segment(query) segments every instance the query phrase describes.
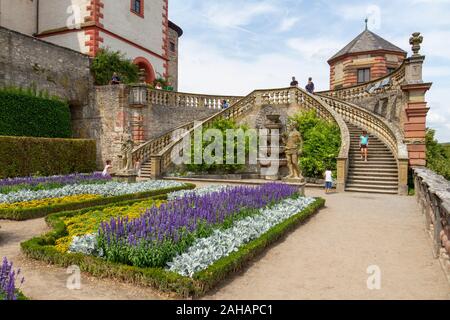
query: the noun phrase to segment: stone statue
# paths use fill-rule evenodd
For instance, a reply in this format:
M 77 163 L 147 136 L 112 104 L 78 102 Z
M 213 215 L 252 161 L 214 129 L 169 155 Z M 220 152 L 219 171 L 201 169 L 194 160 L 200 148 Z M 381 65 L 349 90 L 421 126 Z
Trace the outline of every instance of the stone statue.
M 285 152 L 287 160 L 287 164 L 289 169 L 289 175 L 284 179 L 289 180 L 294 180 L 304 182 L 305 180 L 302 174 L 302 172 L 299 166 L 299 156 L 301 156 L 303 147 L 303 141 L 302 137 L 300 133 L 297 129 L 295 123 L 292 122 L 288 124 L 287 131 L 284 135 L 286 145 L 285 148 Z
M 127 128 L 123 134 L 122 133 L 121 142 L 122 164 L 120 172 L 121 171 L 127 173 L 133 170 L 132 152 L 133 152 L 134 147 L 134 143 L 129 129 Z

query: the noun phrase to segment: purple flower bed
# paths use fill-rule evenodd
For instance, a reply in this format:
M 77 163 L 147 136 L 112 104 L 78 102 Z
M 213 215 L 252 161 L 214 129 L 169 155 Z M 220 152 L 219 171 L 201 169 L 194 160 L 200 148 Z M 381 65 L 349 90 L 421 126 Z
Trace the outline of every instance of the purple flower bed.
M 149 209 L 139 218 L 131 221 L 127 218 L 114 218 L 108 223 L 102 223 L 99 232 L 98 243 L 100 250 L 108 260 L 143 267 L 163 267 L 172 257 L 186 249 L 197 238 L 207 237 L 213 230 L 213 226 L 219 226 L 246 212 L 250 214 L 256 210 L 278 202 L 283 199 L 296 195 L 298 188 L 283 184 L 272 183 L 256 187 L 234 187 L 210 194 L 202 195 L 189 194 L 182 198 L 162 205 L 158 208 L 154 207 Z
M 67 185 L 81 183 L 89 183 L 107 181 L 111 180 L 111 176 L 103 177 L 101 172 L 96 172 L 91 174 L 73 174 L 61 176 L 39 177 L 25 177 L 6 179 L 0 180 L 0 188 L 17 186 L 18 185 L 24 185 L 32 187 L 42 184 L 57 184 L 62 186 Z
M 16 285 L 15 283 L 17 278 L 20 274 L 20 269 L 17 270 L 17 274 L 13 269 L 13 263 L 8 262 L 7 258 L 4 256 L 0 272 L 0 300 L 17 300 L 18 297 Z M 23 276 L 20 283 L 23 285 L 24 279 Z

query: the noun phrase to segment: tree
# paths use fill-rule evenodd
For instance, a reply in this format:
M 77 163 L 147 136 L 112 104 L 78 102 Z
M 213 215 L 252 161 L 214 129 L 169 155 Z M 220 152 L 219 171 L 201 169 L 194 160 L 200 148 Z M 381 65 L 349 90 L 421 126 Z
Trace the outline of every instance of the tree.
M 435 137 L 435 130 L 431 129 L 427 129 L 426 138 L 426 144 L 427 150 L 426 154 L 427 160 L 427 167 L 430 169 L 443 176 L 448 180 L 450 180 L 450 157 L 446 149 L 443 145 L 439 144 Z
M 131 60 L 125 58 L 124 54 L 119 51 L 112 51 L 108 48 L 100 49 L 93 61 L 91 68 L 94 75 L 96 84 L 99 85 L 105 85 L 109 84 L 114 72 L 117 72 L 123 83 L 127 84 L 132 83 L 136 83 L 139 79 L 139 70 L 138 66 L 132 63 Z

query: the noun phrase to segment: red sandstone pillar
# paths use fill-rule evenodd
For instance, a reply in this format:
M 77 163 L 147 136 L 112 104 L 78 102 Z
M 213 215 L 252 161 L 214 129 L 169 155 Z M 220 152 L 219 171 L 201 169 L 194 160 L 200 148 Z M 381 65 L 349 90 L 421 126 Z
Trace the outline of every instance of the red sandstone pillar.
M 405 61 L 405 82 L 402 89 L 405 94 L 407 99 L 404 109 L 404 118 L 403 125 L 405 141 L 408 148 L 409 156 L 409 162 L 410 166 L 426 166 L 426 144 L 425 140 L 426 132 L 426 119 L 429 109 L 425 97 L 426 93 L 431 87 L 433 83 L 424 83 L 422 77 L 422 69 L 425 56 L 419 55 L 420 45 L 424 38 L 418 33 L 414 33 L 410 39 L 410 43 L 414 54 Z

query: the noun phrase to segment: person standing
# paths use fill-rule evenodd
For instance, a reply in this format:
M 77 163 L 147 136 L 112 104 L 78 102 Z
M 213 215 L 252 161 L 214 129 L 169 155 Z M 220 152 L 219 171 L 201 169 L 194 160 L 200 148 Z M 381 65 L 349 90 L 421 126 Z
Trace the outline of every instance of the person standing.
M 109 177 L 110 175 L 110 170 L 112 169 L 111 160 L 107 160 L 106 163 L 105 167 L 102 173 L 102 176 L 105 177 Z
M 290 84 L 291 87 L 298 87 L 299 84 L 294 75 L 292 78 L 292 82 Z
M 360 145 L 361 155 L 361 159 L 365 159 L 366 163 L 368 160 L 368 152 L 369 140 L 369 136 L 367 132 L 365 131 L 363 131 L 363 133 L 360 137 Z
M 311 76 L 308 80 L 308 83 L 305 88 L 307 92 L 311 93 L 309 94 L 314 94 L 315 88 L 315 86 L 313 82 Z
M 332 171 L 328 169 L 325 172 L 324 177 L 325 175 L 325 193 L 328 194 L 332 192 L 333 182 L 333 178 Z
M 229 108 L 230 105 L 229 104 L 227 101 L 228 100 L 223 100 L 222 103 L 222 109 L 226 109 Z

